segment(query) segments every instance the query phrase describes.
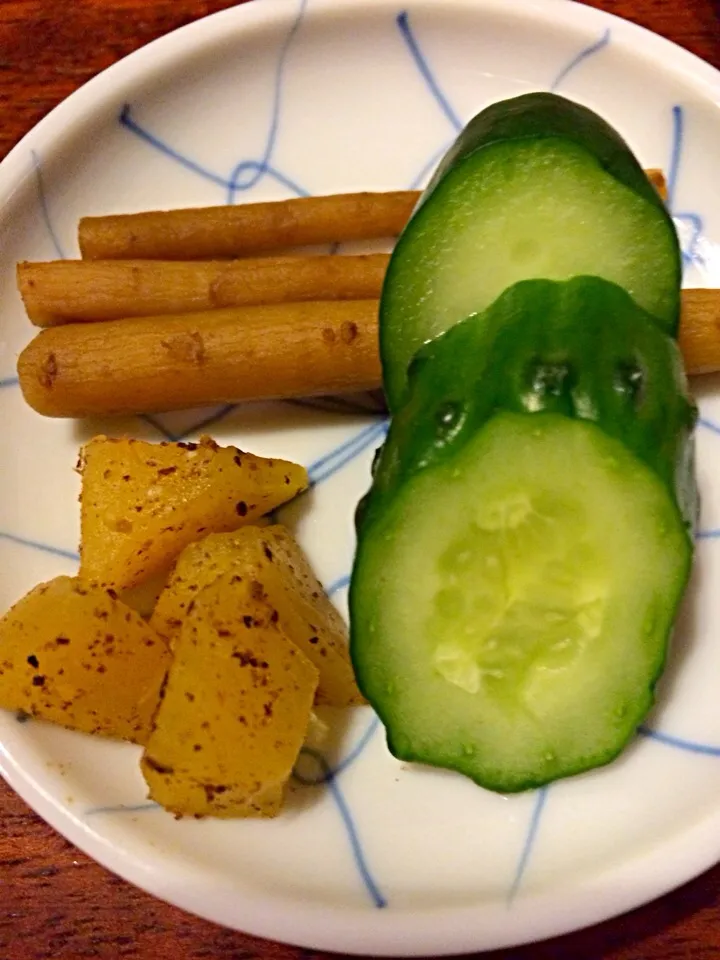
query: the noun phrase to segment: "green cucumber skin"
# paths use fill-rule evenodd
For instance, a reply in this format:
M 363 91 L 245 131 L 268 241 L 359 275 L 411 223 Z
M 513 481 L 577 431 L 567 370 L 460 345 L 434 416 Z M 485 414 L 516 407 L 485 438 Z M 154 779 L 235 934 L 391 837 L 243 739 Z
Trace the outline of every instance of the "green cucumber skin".
M 613 177 L 665 213 L 665 206 L 626 142 L 612 126 L 591 110 L 555 93 L 533 92 L 492 104 L 469 122 L 441 162 L 419 201 L 418 207 L 426 200 L 451 167 L 466 159 L 477 151 L 500 141 L 557 137 L 574 142 L 595 156 L 600 165 Z
M 378 616 L 373 584 L 381 571 L 376 570 L 371 548 L 391 534 L 394 504 L 407 483 L 419 473 L 450 462 L 500 410 L 531 415 L 554 414 L 590 422 L 620 442 L 661 480 L 679 522 L 687 532 L 687 550 L 672 607 L 676 612 L 685 590 L 691 567 L 697 507 L 693 451 L 696 409 L 689 395 L 678 346 L 619 286 L 596 278 L 584 277 L 562 282 L 539 280 L 521 282 L 506 292 L 483 314 L 470 317 L 425 346 L 411 365 L 407 403 L 393 418 L 387 440 L 374 464 L 372 485 L 356 514 L 358 545 L 350 586 L 350 649 L 359 686 L 387 727 L 389 750 L 400 759 L 450 767 L 488 788 L 511 794 L 551 782 L 540 774 L 515 783 L 478 778 L 477 771 L 461 759 L 429 761 L 393 723 L 386 696 L 376 696 L 377 685 L 371 674 L 382 668 L 364 655 L 364 635 Z M 638 696 L 626 728 L 602 758 L 589 764 L 580 756 L 567 763 L 559 776 L 563 778 L 612 762 L 626 747 L 653 702 L 655 685 L 664 668 L 672 628 L 657 638 L 657 658 Z
M 380 347 L 385 393 L 392 413 L 402 405 L 407 387 L 404 371 L 397 367 L 403 362 L 396 356 L 398 332 L 394 328 L 395 323 L 392 291 L 399 291 L 402 299 L 404 289 L 402 255 L 405 239 L 423 231 L 423 211 L 448 173 L 482 150 L 499 143 L 555 138 L 570 142 L 586 151 L 616 181 L 650 204 L 665 222 L 669 242 L 673 248 L 673 276 L 668 279 L 668 288 L 677 292 L 667 306 L 667 315 L 657 321 L 676 337 L 680 313 L 680 288 L 682 276 L 682 261 L 678 238 L 671 216 L 629 147 L 616 131 L 593 111 L 556 94 L 542 92 L 528 94 L 493 104 L 470 121 L 443 159 L 421 197 L 411 218 L 398 239 L 386 273 L 380 304 Z M 415 331 L 407 331 L 402 335 L 412 343 L 415 339 Z
M 497 409 L 519 412 L 552 412 L 595 422 L 605 433 L 618 439 L 663 480 L 690 530 L 695 528 L 697 507 L 692 434 L 698 411 L 690 396 L 681 355 L 675 340 L 660 330 L 649 313 L 644 312 L 618 285 L 595 277 L 580 277 L 567 281 L 527 280 L 505 291 L 485 312 L 466 319 L 423 347 L 414 358 L 408 373 L 410 387 L 405 405 L 392 419 L 389 436 L 376 466 L 373 487 L 359 511 L 360 517 L 379 508 L 406 477 L 453 454 Z

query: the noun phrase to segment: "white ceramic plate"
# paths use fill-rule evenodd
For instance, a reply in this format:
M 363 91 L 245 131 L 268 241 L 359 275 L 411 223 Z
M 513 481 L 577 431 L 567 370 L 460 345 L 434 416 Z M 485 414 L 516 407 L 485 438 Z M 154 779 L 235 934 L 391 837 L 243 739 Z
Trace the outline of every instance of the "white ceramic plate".
M 79 441 L 102 429 L 150 438 L 195 436 L 200 422 L 216 414 L 212 433 L 260 454 L 294 458 L 312 467 L 314 494 L 285 514 L 341 605 L 351 560 L 353 506 L 368 484 L 370 457 L 384 430 L 377 414 L 279 404 L 191 413 L 108 425 L 45 420 L 26 409 L 14 380 L 15 355 L 32 335 L 14 287 L 14 261 L 76 255 L 76 220 L 85 214 L 285 197 L 294 194 L 419 185 L 463 122 L 492 100 L 532 89 L 556 89 L 600 111 L 626 136 L 643 163 L 668 172 L 671 204 L 683 242 L 690 285 L 720 285 L 720 195 L 716 190 L 720 135 L 720 76 L 701 61 L 635 26 L 566 0 L 363 0 L 257 0 L 179 30 L 115 66 L 61 105 L 0 166 L 0 427 L 6 460 L 0 481 L 0 606 L 4 609 L 38 581 L 74 570 L 78 532 L 77 479 L 72 469 Z M 703 418 L 697 437 L 703 512 L 695 579 L 650 729 L 611 767 L 534 793 L 508 798 L 485 792 L 456 775 L 401 765 L 390 756 L 369 708 L 356 710 L 327 757 L 335 773 L 328 783 L 296 789 L 284 814 L 274 822 L 179 822 L 147 803 L 135 749 L 0 715 L 0 765 L 7 780 L 50 824 L 110 869 L 168 901 L 223 924 L 274 939 L 349 953 L 438 954 L 490 948 L 557 934 L 627 910 L 687 880 L 720 858 L 720 646 L 717 641 L 720 505 L 720 391 L 710 380 L 697 385 Z

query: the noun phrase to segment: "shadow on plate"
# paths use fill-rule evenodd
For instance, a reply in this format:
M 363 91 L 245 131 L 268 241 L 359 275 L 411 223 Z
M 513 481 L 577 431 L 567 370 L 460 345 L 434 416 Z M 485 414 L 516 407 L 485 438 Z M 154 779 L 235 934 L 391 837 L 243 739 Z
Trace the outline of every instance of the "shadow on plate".
M 316 720 L 312 725 L 306 744 L 301 751 L 289 786 L 284 809 L 293 812 L 300 812 L 312 806 L 322 799 L 329 781 L 335 778 L 344 767 L 358 741 L 349 734 L 359 711 L 367 714 L 370 723 L 371 711 L 367 707 L 339 708 L 315 707 Z
M 241 432 L 245 444 L 254 435 L 261 434 L 265 436 L 291 429 L 309 429 L 332 426 L 352 425 L 356 418 L 379 417 L 386 413 L 384 398 L 380 389 L 352 395 L 263 402 L 248 402 L 138 416 L 92 417 L 74 421 L 74 435 L 79 446 L 97 435 L 137 437 L 146 440 L 181 440 L 207 432 L 218 441 L 229 442 Z
M 697 624 L 699 604 L 701 596 L 712 589 L 706 564 L 701 553 L 697 552 L 689 584 L 677 618 L 673 635 L 670 642 L 665 669 L 656 687 L 656 705 L 647 719 L 647 725 L 652 727 L 663 707 L 673 697 L 676 686 L 681 676 L 684 664 L 697 642 Z

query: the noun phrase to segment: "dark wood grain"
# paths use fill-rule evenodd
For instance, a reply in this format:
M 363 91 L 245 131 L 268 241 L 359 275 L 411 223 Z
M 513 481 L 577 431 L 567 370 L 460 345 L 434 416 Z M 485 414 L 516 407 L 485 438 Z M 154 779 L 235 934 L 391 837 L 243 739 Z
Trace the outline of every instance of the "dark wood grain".
M 0 957 L 4 960 L 23 960 L 130 957 L 157 960 L 243 960 L 254 957 L 287 960 L 319 958 L 320 954 L 261 941 L 215 927 L 149 897 L 94 864 L 36 817 L 12 791 L 0 783 Z M 89 78 L 133 50 L 176 27 L 234 4 L 213 0 L 0 0 L 0 158 L 48 111 Z M 687 886 L 635 912 L 586 931 L 539 945 L 483 955 L 489 960 L 715 960 L 720 956 L 720 868 L 716 868 Z M 593 5 L 629 19 L 672 39 L 720 68 L 719 3 L 715 0 L 595 0 Z

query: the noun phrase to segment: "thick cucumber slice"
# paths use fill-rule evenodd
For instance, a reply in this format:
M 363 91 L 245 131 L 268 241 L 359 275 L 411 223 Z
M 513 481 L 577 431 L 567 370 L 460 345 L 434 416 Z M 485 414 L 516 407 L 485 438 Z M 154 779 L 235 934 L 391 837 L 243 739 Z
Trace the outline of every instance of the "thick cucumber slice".
M 401 405 L 409 362 L 420 346 L 471 313 L 484 310 L 506 287 L 526 278 L 566 279 L 581 274 L 595 275 L 616 282 L 669 333 L 677 331 L 681 261 L 676 233 L 671 219 L 624 141 L 594 113 L 555 94 L 530 94 L 494 105 L 470 122 L 441 165 L 396 246 L 385 280 L 380 311 L 380 335 L 384 385 L 391 411 Z
M 651 706 L 653 685 L 661 671 L 674 615 L 687 580 L 692 545 L 665 483 L 621 444 L 590 422 L 559 415 L 499 412 L 454 453 L 413 474 L 364 526 L 351 585 L 351 650 L 360 687 L 386 725 L 390 749 L 400 758 L 456 769 L 490 789 L 506 792 L 522 790 L 608 762 L 619 753 Z
M 679 347 L 618 285 L 593 277 L 578 277 L 568 281 L 528 280 L 509 288 L 482 314 L 468 317 L 422 348 L 410 366 L 407 402 L 395 415 L 367 506 L 380 510 L 386 496 L 392 498 L 402 482 L 419 470 L 440 462 L 472 437 L 497 409 L 531 413 L 551 412 L 592 421 L 621 442 L 661 478 L 690 527 L 695 523 L 697 509 L 691 434 L 698 414 L 689 393 Z
M 390 746 L 396 756 L 457 769 L 493 790 L 517 791 L 608 762 L 623 748 L 650 706 L 673 620 L 688 579 L 696 511 L 692 432 L 697 412 L 689 396 L 677 344 L 621 288 L 605 280 L 582 276 L 563 283 L 530 279 L 508 290 L 485 312 L 465 319 L 425 346 L 411 363 L 407 402 L 395 416 L 375 468 L 372 487 L 357 513 L 358 549 L 351 584 L 351 652 L 359 685 L 386 724 Z

